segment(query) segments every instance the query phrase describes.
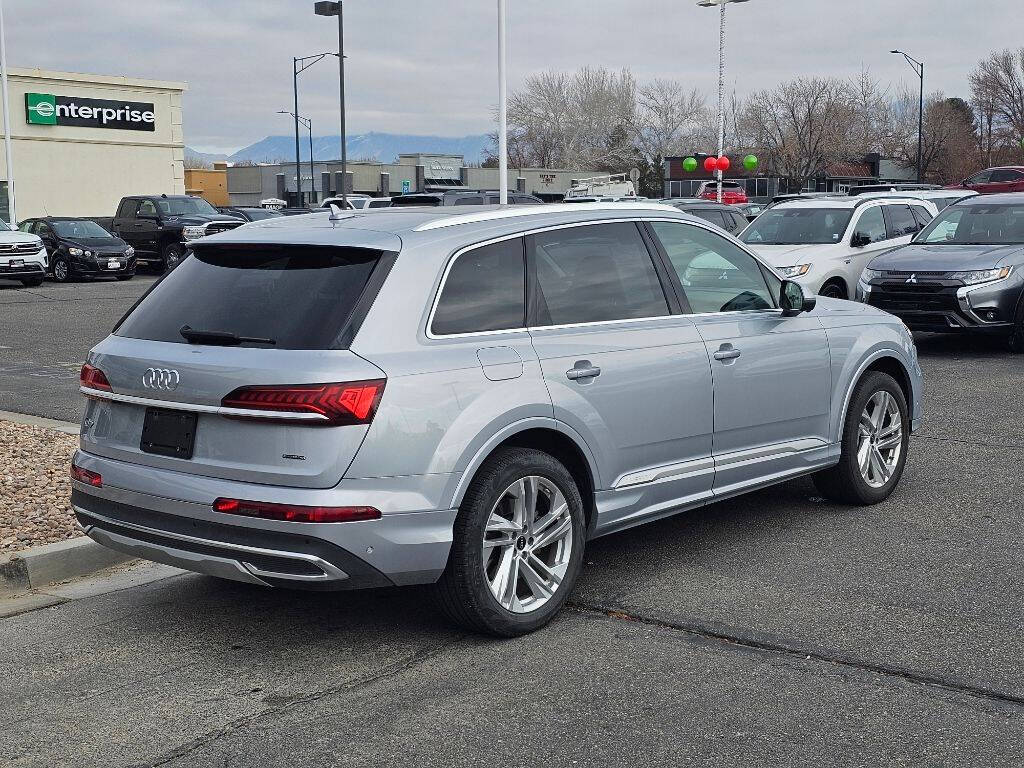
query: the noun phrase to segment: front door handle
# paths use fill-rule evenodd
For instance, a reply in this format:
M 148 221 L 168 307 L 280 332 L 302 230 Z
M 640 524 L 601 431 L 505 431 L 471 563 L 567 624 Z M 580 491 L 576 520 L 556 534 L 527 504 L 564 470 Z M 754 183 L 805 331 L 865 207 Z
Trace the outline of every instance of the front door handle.
M 578 380 L 592 378 L 599 376 L 601 372 L 600 368 L 592 365 L 589 361 L 578 361 L 575 366 L 566 372 L 566 375 L 569 380 Z
M 735 348 L 730 344 L 723 344 L 713 356 L 715 360 L 722 361 L 728 361 L 740 357 L 741 351 Z

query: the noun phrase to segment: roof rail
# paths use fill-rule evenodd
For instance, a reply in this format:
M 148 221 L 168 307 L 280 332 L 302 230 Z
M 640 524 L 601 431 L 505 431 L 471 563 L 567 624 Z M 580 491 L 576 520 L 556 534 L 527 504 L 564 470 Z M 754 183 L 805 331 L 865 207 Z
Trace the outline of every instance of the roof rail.
M 494 210 L 440 217 L 418 225 L 413 231 L 420 232 L 466 224 L 531 216 L 540 216 L 552 213 L 577 212 L 592 210 L 615 211 L 632 210 L 642 210 L 656 212 L 668 212 L 679 213 L 679 209 L 673 206 L 659 203 L 647 203 L 641 202 L 591 203 L 548 204 L 544 205 L 525 205 Z

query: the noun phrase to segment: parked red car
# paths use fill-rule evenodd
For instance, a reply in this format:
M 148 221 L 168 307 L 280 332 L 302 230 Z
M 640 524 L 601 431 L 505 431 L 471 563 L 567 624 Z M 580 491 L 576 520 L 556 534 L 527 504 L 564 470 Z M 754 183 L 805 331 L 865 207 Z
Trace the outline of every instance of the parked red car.
M 743 185 L 737 182 L 722 181 L 722 203 L 731 205 L 736 204 L 741 204 L 749 202 Z M 710 181 L 708 182 L 703 182 L 696 196 L 703 199 L 717 201 L 717 182 Z
M 1010 192 L 1024 192 L 1024 166 L 1004 166 L 984 170 L 969 177 L 959 184 L 948 187 L 974 190 L 980 194 L 994 194 Z

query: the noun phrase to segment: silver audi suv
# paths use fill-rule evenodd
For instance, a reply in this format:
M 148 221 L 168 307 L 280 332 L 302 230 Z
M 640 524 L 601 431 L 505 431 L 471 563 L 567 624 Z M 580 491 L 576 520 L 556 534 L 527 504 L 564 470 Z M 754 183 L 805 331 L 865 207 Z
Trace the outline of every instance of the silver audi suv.
M 911 335 L 898 319 L 868 305 L 806 296 L 723 231 L 666 205 L 618 204 L 338 211 L 268 220 L 195 241 L 189 256 L 150 290 L 89 356 L 80 380 L 87 407 L 72 469 L 74 510 L 83 529 L 101 544 L 141 557 L 251 584 L 326 589 L 433 583 L 442 609 L 466 627 L 499 635 L 517 635 L 541 627 L 562 607 L 579 575 L 587 540 L 808 473 L 831 499 L 861 505 L 886 499 L 899 481 L 920 407 L 921 376 Z

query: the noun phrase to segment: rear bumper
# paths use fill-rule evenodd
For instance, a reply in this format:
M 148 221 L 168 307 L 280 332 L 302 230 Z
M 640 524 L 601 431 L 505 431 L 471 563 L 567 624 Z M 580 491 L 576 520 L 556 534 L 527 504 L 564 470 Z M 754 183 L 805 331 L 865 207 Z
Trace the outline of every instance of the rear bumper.
M 344 523 L 313 524 L 254 519 L 215 512 L 209 502 L 187 501 L 108 485 L 106 475 L 100 489 L 72 480 L 72 507 L 84 532 L 100 544 L 135 556 L 207 574 L 255 584 L 317 590 L 339 590 L 435 582 L 439 578 L 447 562 L 456 510 L 425 511 L 385 514 L 378 520 Z M 121 463 L 77 453 L 75 462 L 98 471 Z M 237 483 L 227 483 L 223 494 L 239 496 Z M 242 497 L 259 498 L 260 486 L 254 486 Z M 373 493 L 366 493 L 365 505 L 374 505 Z M 139 468 L 149 474 L 155 470 Z

